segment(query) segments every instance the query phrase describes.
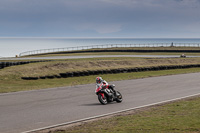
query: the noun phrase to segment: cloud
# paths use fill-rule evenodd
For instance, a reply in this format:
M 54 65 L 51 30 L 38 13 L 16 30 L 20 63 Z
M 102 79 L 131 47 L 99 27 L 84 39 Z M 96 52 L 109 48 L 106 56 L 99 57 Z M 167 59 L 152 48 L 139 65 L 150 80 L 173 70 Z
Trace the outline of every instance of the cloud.
M 119 24 L 104 24 L 106 25 L 96 26 L 94 28 L 97 32 L 102 34 L 107 33 L 112 33 L 121 31 L 121 25 Z
M 155 30 L 161 29 L 168 34 L 168 32 L 182 29 L 186 31 L 190 25 L 195 24 L 192 30 L 199 26 L 200 18 L 200 0 L 55 0 L 2 0 L 0 3 L 0 36 L 6 34 L 7 36 L 16 35 L 36 36 L 40 35 L 49 36 L 67 35 L 76 36 L 81 36 L 86 33 L 89 36 L 101 36 L 109 34 L 115 36 L 123 35 L 128 33 L 131 34 L 143 33 L 143 35 L 151 33 Z
M 156 7 L 154 8 L 163 7 L 161 8 L 166 7 L 168 8 L 181 6 L 188 7 L 192 7 L 196 6 L 194 7 L 200 6 L 200 0 L 101 0 L 107 3 L 123 6 L 125 6 L 131 8 L 141 8 L 141 7 L 145 8 Z
M 119 32 L 121 31 L 121 27 L 123 27 L 119 24 L 107 23 L 102 24 L 104 23 L 86 23 L 84 24 L 83 24 L 75 28 L 79 31 L 90 30 L 91 30 L 96 32 L 100 34 L 105 34 Z
M 200 0 L 173 0 L 178 3 L 178 6 L 188 8 L 199 8 L 200 6 Z

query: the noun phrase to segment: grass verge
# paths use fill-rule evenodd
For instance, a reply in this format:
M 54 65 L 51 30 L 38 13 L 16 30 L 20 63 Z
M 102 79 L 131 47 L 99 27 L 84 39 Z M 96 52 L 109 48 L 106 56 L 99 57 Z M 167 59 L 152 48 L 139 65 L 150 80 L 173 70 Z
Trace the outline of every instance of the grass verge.
M 179 132 L 195 133 L 200 132 L 200 118 L 199 120 L 200 112 L 199 110 L 200 106 L 200 97 L 195 97 L 197 98 L 192 98 L 178 101 L 160 106 L 156 106 L 144 109 L 137 111 L 133 111 L 124 115 L 120 115 L 107 119 L 103 119 L 96 121 L 89 122 L 81 125 L 51 132 L 52 133 L 106 133 L 133 133 L 137 132 L 142 133 L 146 132 L 150 133 L 165 132 L 167 133 L 172 132 L 180 133 Z
M 0 93 L 15 92 L 17 91 L 32 90 L 40 89 L 57 87 L 68 86 L 72 86 L 76 85 L 85 84 L 95 83 L 95 81 L 96 75 L 92 76 L 76 77 L 69 78 L 53 79 L 37 80 L 25 81 L 17 78 L 12 80 L 12 78 L 15 76 L 11 75 L 10 76 L 12 77 L 4 77 L 9 79 L 0 80 Z M 141 72 L 129 73 L 111 74 L 101 75 L 98 76 L 102 76 L 105 80 L 110 82 L 111 81 L 125 80 L 134 79 L 151 77 L 168 75 L 181 74 L 185 73 L 189 73 L 200 72 L 200 68 L 191 68 L 189 69 L 178 69 L 174 70 L 154 71 Z
M 0 70 L 0 93 L 14 92 L 17 91 L 31 90 L 49 88 L 66 86 L 70 86 L 84 84 L 95 83 L 95 79 L 97 75 L 93 76 L 77 77 L 69 78 L 37 80 L 22 80 L 21 77 L 26 76 L 24 77 L 31 76 L 39 76 L 54 75 L 56 74 L 74 71 L 95 70 L 125 68 L 156 66 L 165 65 L 177 65 L 196 64 L 200 64 L 200 58 L 170 58 L 164 59 L 156 58 L 94 58 L 90 59 L 80 59 L 58 60 L 48 62 L 30 63 L 30 64 L 8 67 Z M 113 74 L 101 75 L 105 80 L 110 81 L 125 80 L 132 79 L 149 77 L 167 75 L 178 74 L 185 73 L 200 72 L 200 68 L 190 68 L 192 69 L 187 69 L 159 71 L 138 72 L 132 73 L 127 73 Z
M 15 78 L 18 74 L 18 76 L 25 77 L 34 77 L 41 76 L 56 75 L 60 73 L 63 73 L 75 71 L 76 71 L 99 70 L 124 68 L 143 67 L 157 66 L 168 65 L 181 65 L 196 64 L 200 64 L 200 58 L 165 58 L 167 59 L 159 58 L 142 58 L 122 57 L 118 58 L 114 57 L 116 58 L 98 58 L 78 59 L 57 60 L 56 60 L 48 62 L 42 62 L 26 64 L 27 65 L 14 66 L 0 70 L 0 79 L 2 79 L 2 77 L 6 77 L 9 75 L 14 75 Z
M 134 132 L 192 132 L 200 132 L 200 122 L 199 118 L 200 114 L 199 110 L 200 106 L 200 98 L 196 98 L 195 100 L 181 101 L 166 105 L 155 108 L 151 108 L 146 110 L 142 112 L 135 113 L 134 115 L 130 114 L 125 116 L 120 116 L 114 117 L 110 119 L 104 119 L 100 121 L 94 122 L 65 130 L 61 131 L 57 131 L 54 133 L 69 133 L 67 132 L 75 133 L 102 132 L 108 133 L 113 132 L 119 132 L 123 133 Z M 79 60 L 81 62 L 72 62 L 64 63 L 58 62 L 51 64 L 42 64 L 38 63 L 34 64 L 30 64 L 23 66 L 16 66 L 0 70 L 0 93 L 13 92 L 18 91 L 38 89 L 49 88 L 63 86 L 71 86 L 75 85 L 84 84 L 95 83 L 95 76 L 76 77 L 70 78 L 52 79 L 29 81 L 25 81 L 18 78 L 23 74 L 40 73 L 42 72 L 38 70 L 46 71 L 53 71 L 54 68 L 62 68 L 68 64 L 74 63 L 74 65 L 70 66 L 72 70 L 76 69 L 78 70 L 83 68 L 82 64 L 91 63 L 91 66 L 88 66 L 89 69 L 103 60 L 94 60 L 98 62 L 95 62 L 88 59 L 83 61 Z M 130 73 L 113 74 L 101 75 L 105 80 L 109 81 L 124 80 L 151 77 L 169 75 L 180 74 L 187 73 L 200 72 L 200 68 L 192 68 L 188 69 L 179 69 L 173 70 L 153 71 Z M 133 66 L 134 62 L 138 66 L 144 66 L 149 63 L 156 64 L 163 63 L 163 61 L 167 64 L 169 63 L 173 64 L 198 63 L 199 59 L 198 58 L 194 60 L 188 59 L 166 60 L 157 60 L 153 59 L 140 61 L 141 59 L 137 61 L 135 60 L 131 63 L 126 59 L 125 63 L 121 60 L 113 61 L 116 66 L 122 65 Z M 103 66 L 97 66 L 97 68 L 101 68 Z M 69 64 L 67 67 L 69 68 Z

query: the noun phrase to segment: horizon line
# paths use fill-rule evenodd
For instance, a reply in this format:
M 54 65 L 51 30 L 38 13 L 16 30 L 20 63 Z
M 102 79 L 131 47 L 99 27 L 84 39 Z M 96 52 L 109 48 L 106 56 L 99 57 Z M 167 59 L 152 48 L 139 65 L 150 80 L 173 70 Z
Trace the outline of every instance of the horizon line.
M 18 39 L 22 38 L 33 39 L 38 39 L 36 38 L 41 39 L 118 39 L 116 38 L 123 39 L 200 39 L 200 38 L 194 37 L 195 38 L 189 37 L 185 38 L 187 37 L 0 37 L 0 39 Z

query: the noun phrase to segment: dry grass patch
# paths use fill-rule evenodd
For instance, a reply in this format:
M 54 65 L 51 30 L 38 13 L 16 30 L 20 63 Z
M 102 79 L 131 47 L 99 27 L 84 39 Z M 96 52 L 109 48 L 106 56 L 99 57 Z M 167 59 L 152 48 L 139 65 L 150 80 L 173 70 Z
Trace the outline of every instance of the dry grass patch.
M 63 60 L 48 62 L 33 63 L 29 64 L 9 67 L 0 70 L 0 93 L 17 91 L 37 89 L 57 87 L 83 84 L 94 83 L 94 78 L 95 80 L 96 75 L 91 76 L 79 77 L 68 78 L 35 80 L 30 81 L 22 80 L 21 77 L 26 76 L 37 76 L 56 75 L 60 73 L 68 72 L 73 71 L 96 70 L 104 69 L 123 68 L 128 68 L 149 66 L 172 65 L 195 64 L 200 64 L 200 58 L 176 58 L 158 59 L 152 58 L 154 59 L 140 58 L 99 58 L 95 59 L 79 59 Z M 185 73 L 200 72 L 200 68 L 191 68 L 189 69 L 178 69 L 174 70 L 156 71 L 152 71 L 132 73 L 109 74 L 105 75 L 99 75 L 104 76 L 106 81 L 112 81 L 132 79 L 141 78 L 164 75 Z
M 106 58 L 88 59 L 84 59 L 84 60 L 80 59 L 64 60 L 57 61 L 45 62 L 33 63 L 25 65 L 15 66 L 10 67 L 0 70 L 0 74 L 1 78 L 4 77 L 8 77 L 5 75 L 16 75 L 13 77 L 32 76 L 36 76 L 55 75 L 60 73 L 76 71 L 93 70 L 111 69 L 120 68 L 141 67 L 151 66 L 172 65 L 196 64 L 200 64 L 200 58 L 149 58 L 151 59 L 145 58 L 126 58 L 122 57 L 120 58 Z M 9 69 L 12 68 L 14 69 Z

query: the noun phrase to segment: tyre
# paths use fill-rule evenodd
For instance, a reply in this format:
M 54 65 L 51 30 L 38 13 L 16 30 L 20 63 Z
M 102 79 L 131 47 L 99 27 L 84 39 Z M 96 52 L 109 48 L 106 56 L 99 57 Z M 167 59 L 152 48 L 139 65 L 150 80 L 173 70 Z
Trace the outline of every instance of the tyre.
M 116 91 L 116 95 L 117 99 L 116 97 L 116 102 L 120 103 L 121 101 L 122 103 L 123 98 L 122 100 L 122 96 L 120 92 Z
M 104 94 L 104 99 L 101 94 L 98 94 L 98 98 L 101 104 L 106 105 L 108 103 L 107 98 Z

